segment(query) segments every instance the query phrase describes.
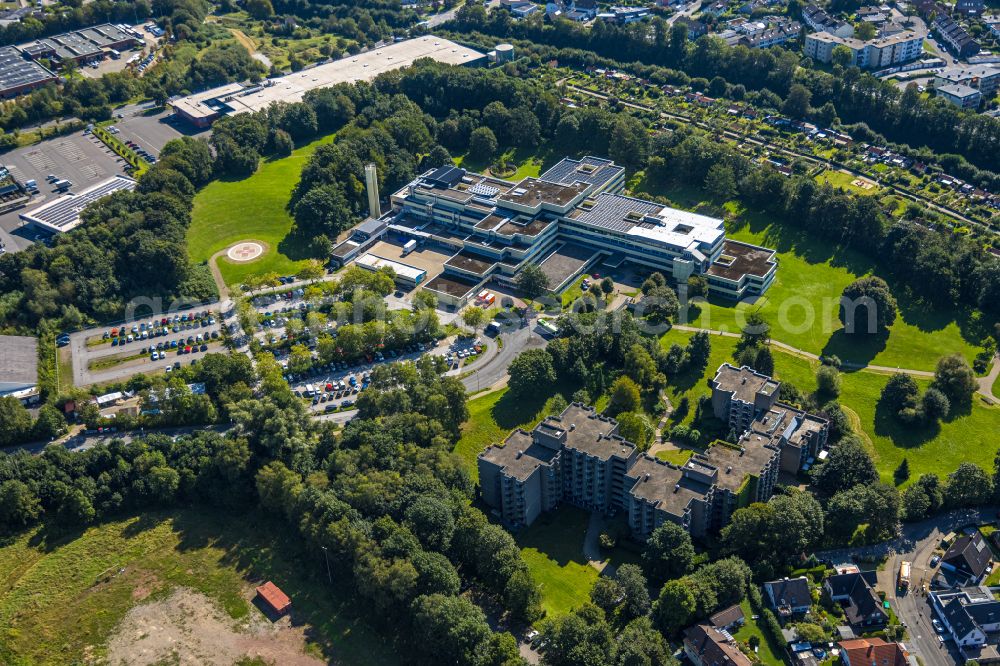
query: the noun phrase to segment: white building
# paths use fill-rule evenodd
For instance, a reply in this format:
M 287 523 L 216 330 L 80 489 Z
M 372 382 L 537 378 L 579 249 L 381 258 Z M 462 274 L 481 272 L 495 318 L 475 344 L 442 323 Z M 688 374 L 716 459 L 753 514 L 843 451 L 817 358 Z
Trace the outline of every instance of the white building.
M 907 62 L 916 59 L 922 54 L 923 44 L 923 36 L 911 31 L 907 31 L 890 36 L 867 41 L 842 37 L 826 32 L 815 33 L 806 36 L 804 49 L 805 55 L 819 62 L 828 63 L 832 61 L 833 50 L 838 46 L 844 46 L 852 52 L 852 64 L 863 69 L 879 69 Z

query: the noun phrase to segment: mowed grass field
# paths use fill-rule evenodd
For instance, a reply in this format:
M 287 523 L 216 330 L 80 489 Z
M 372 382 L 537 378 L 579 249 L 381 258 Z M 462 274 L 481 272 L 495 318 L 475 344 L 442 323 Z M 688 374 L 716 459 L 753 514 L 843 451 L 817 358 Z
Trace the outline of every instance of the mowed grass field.
M 286 526 L 260 514 L 236 515 L 200 508 L 174 512 L 160 512 L 104 523 L 67 537 L 50 539 L 35 530 L 0 544 L 0 663 L 15 665 L 90 663 L 100 661 L 106 655 L 106 643 L 131 607 L 165 598 L 180 587 L 192 588 L 213 600 L 234 622 L 260 612 L 248 602 L 252 586 L 270 578 L 293 599 L 295 620 L 308 626 L 306 651 L 334 663 L 352 665 L 397 664 L 389 645 L 355 617 L 352 602 L 340 599 L 322 578 L 322 564 L 301 550 Z
M 736 305 L 729 301 L 712 299 L 692 305 L 687 321 L 680 322 L 708 329 L 738 332 L 750 311 L 758 308 L 770 325 L 772 338 L 814 354 L 838 355 L 843 361 L 933 371 L 939 357 L 959 352 L 971 362 L 978 350 L 983 331 L 976 314 L 968 311 L 934 311 L 921 304 L 909 302 L 890 280 L 899 304 L 898 317 L 886 336 L 847 337 L 838 316 L 839 300 L 844 288 L 860 276 L 873 273 L 870 261 L 855 252 L 834 250 L 828 243 L 810 238 L 805 234 L 756 219 L 751 219 L 728 231 L 729 238 L 777 249 L 778 270 L 775 280 L 764 296 L 752 303 L 747 302 Z
M 188 250 L 190 259 L 197 263 L 207 262 L 213 254 L 243 240 L 262 240 L 267 246 L 265 254 L 255 261 L 239 264 L 231 262 L 223 255 L 217 261 L 226 285 L 238 285 L 249 275 L 268 273 L 295 274 L 305 263 L 293 257 L 295 250 L 281 244 L 292 229 L 293 220 L 286 207 L 303 168 L 316 148 L 333 140 L 332 134 L 297 148 L 289 157 L 262 161 L 256 174 L 241 180 L 219 180 L 211 182 L 195 196 L 192 214 L 192 220 L 188 233 Z
M 856 415 L 863 439 L 870 443 L 883 482 L 893 483 L 893 473 L 904 457 L 908 459 L 913 480 L 926 471 L 944 476 L 955 470 L 961 462 L 971 461 L 991 471 L 996 450 L 996 433 L 1000 431 L 1000 407 L 987 405 L 981 398 L 974 396 L 971 407 L 966 412 L 954 415 L 939 426 L 919 429 L 907 428 L 878 407 L 880 393 L 889 378 L 888 374 L 865 371 L 843 373 L 840 401 L 850 417 Z M 689 398 L 692 408 L 687 420 L 693 419 L 694 406 L 700 396 L 711 394 L 706 380 L 713 377 L 720 363 L 731 361 L 737 339 L 714 336 L 712 340 L 711 357 L 704 373 L 691 373 L 671 378 L 667 391 L 675 405 L 683 395 Z M 812 392 L 816 390 L 815 373 L 818 363 L 772 348 L 775 361 L 775 374 L 778 379 L 790 382 L 804 392 Z M 672 330 L 663 337 L 662 344 L 687 344 L 692 333 Z M 931 382 L 917 378 L 917 383 L 923 392 Z

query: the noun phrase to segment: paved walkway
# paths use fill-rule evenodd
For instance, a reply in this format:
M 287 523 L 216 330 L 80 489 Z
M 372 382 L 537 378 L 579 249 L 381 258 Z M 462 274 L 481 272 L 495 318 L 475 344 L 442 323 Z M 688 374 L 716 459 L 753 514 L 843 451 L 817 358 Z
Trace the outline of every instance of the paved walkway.
M 847 361 L 842 361 L 842 367 L 857 370 L 863 370 L 887 374 L 901 373 L 920 378 L 929 379 L 934 379 L 934 372 L 930 371 L 858 363 Z M 991 388 L 1000 373 L 1000 357 L 994 357 L 993 365 L 990 374 L 978 380 L 979 386 L 977 391 L 989 404 L 1000 405 L 1000 400 L 992 395 Z M 770 339 L 769 344 L 790 354 L 810 360 L 819 361 L 818 355 L 792 346 L 776 340 Z M 741 338 L 740 334 L 733 332 L 701 328 L 684 325 L 673 325 L 674 329 L 689 332 L 707 332 L 712 335 L 733 338 Z
M 600 545 L 600 535 L 604 530 L 606 522 L 604 517 L 599 511 L 594 511 L 590 515 L 588 526 L 585 536 L 582 550 L 590 566 L 602 573 L 607 569 L 610 576 L 615 572 L 611 569 L 608 569 L 609 563 L 607 559 L 602 556 Z

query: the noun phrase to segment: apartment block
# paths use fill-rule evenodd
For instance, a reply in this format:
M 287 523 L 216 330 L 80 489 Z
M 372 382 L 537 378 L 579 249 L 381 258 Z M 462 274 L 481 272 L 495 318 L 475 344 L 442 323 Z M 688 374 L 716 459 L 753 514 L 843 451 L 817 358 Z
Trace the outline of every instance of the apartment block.
M 839 36 L 825 32 L 814 33 L 806 36 L 804 51 L 805 55 L 819 62 L 828 63 L 832 61 L 833 50 L 838 46 L 844 46 L 852 52 L 852 64 L 863 69 L 880 69 L 914 60 L 922 55 L 923 37 L 912 31 L 904 31 L 892 35 L 868 41 Z
M 679 467 L 639 452 L 637 448 L 619 435 L 617 421 L 597 414 L 593 408 L 575 403 L 558 416 L 547 417 L 532 431 L 515 430 L 501 446 L 491 446 L 477 457 L 483 500 L 513 529 L 529 526 L 542 513 L 556 508 L 561 502 L 609 514 L 625 512 L 632 534 L 641 540 L 667 521 L 681 525 L 695 537 L 702 537 L 727 525 L 734 511 L 755 502 L 767 501 L 773 494 L 782 460 L 781 441 L 759 433 L 742 438 L 738 444 L 718 442 Z
M 936 92 L 938 97 L 960 108 L 970 110 L 978 109 L 983 96 L 980 91 L 975 88 L 961 84 L 947 84 L 936 88 Z
M 934 84 L 937 89 L 950 85 L 961 85 L 978 90 L 984 99 L 992 99 L 1000 88 L 1000 68 L 994 65 L 967 65 L 946 68 L 935 74 Z
M 720 366 L 712 383 L 712 403 L 715 416 L 727 423 L 739 439 L 739 445 L 748 450 L 771 447 L 780 451 L 780 469 L 793 474 L 808 469 L 818 458 L 828 439 L 829 423 L 826 419 L 807 413 L 793 406 L 777 401 L 781 383 L 746 366 L 737 368 L 727 363 Z
M 536 263 L 548 277 L 550 290 L 558 292 L 591 266 L 601 262 L 613 267 L 626 263 L 661 272 L 680 285 L 693 275 L 705 275 L 712 295 L 736 299 L 764 293 L 777 273 L 773 250 L 727 240 L 723 220 L 624 195 L 624 169 L 606 158 L 586 157 L 580 160 L 564 159 L 537 178 L 526 178 L 516 183 L 447 166 L 426 172 L 392 196 L 393 211 L 389 229 L 393 235 L 431 245 L 453 254 L 444 264 L 442 272 L 424 285 L 444 303 L 456 307 L 464 306 L 471 294 L 488 282 L 512 286 L 521 267 Z

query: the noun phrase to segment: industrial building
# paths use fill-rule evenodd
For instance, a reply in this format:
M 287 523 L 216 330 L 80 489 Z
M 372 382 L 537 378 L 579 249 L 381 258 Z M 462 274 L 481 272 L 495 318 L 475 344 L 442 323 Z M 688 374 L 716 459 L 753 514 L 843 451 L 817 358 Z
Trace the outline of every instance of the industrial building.
M 96 26 L 53 36 L 18 45 L 17 49 L 32 60 L 45 59 L 60 62 L 67 60 L 73 60 L 81 64 L 103 59 L 112 50 L 126 50 L 137 46 L 141 41 L 135 31 L 123 25 L 102 24 Z
M 590 510 L 607 513 L 626 512 L 632 536 L 645 540 L 654 529 L 668 521 L 681 525 L 697 538 L 722 529 L 736 510 L 755 502 L 765 502 L 772 497 L 780 472 L 797 473 L 810 467 L 827 443 L 828 421 L 775 401 L 780 383 L 753 370 L 722 364 L 713 382 L 712 404 L 717 416 L 731 424 L 736 443 L 718 441 L 679 467 L 647 455 L 619 435 L 617 421 L 597 414 L 593 408 L 575 402 L 559 415 L 546 418 L 530 432 L 519 429 L 511 433 L 502 445 L 489 447 L 477 457 L 483 501 L 498 511 L 504 523 L 515 529 L 531 525 L 538 516 L 564 502 Z
M 47 84 L 55 82 L 58 78 L 55 74 L 38 63 L 28 59 L 18 50 L 9 46 L 0 48 L 0 98 L 10 98 L 30 92 Z
M 0 397 L 12 397 L 27 405 L 37 402 L 39 395 L 37 341 L 36 337 L 0 335 Z
M 68 193 L 20 215 L 22 220 L 36 225 L 42 229 L 54 233 L 63 233 L 71 230 L 81 224 L 81 213 L 90 204 L 102 198 L 122 190 L 134 190 L 137 181 L 124 176 L 116 175 L 77 193 Z
M 444 263 L 442 272 L 424 285 L 446 306 L 463 307 L 471 294 L 489 282 L 515 287 L 517 272 L 527 264 L 538 264 L 547 275 L 550 290 L 557 293 L 588 268 L 601 262 L 613 268 L 626 263 L 661 272 L 675 283 L 684 285 L 691 275 L 704 275 L 713 295 L 734 299 L 761 294 L 769 287 L 777 270 L 773 250 L 727 240 L 722 220 L 623 195 L 624 169 L 605 159 L 587 156 L 580 160 L 565 158 L 537 178 L 526 178 L 516 183 L 447 166 L 426 172 L 393 195 L 388 233 L 438 247 L 454 255 Z
M 399 42 L 265 81 L 257 85 L 247 86 L 237 83 L 229 84 L 170 101 L 170 105 L 180 117 L 198 127 L 206 127 L 222 116 L 263 110 L 275 102 L 299 103 L 309 90 L 333 86 L 337 84 L 372 80 L 381 74 L 410 66 L 418 59 L 429 58 L 446 64 L 465 65 L 482 63 L 486 55 L 437 36 L 429 35 Z

